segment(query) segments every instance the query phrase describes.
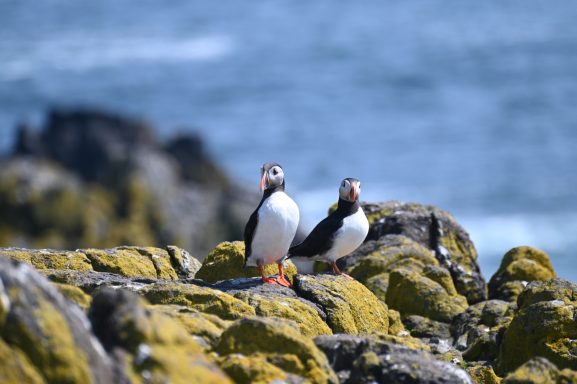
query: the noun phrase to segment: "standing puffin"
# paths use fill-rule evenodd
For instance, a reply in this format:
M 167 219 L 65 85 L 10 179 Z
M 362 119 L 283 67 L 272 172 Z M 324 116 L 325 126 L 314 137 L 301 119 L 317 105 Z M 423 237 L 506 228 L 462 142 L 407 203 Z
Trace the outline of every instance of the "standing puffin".
M 312 231 L 303 242 L 290 248 L 288 258 L 325 261 L 331 263 L 333 272 L 351 278 L 340 271 L 336 264 L 336 260 L 349 254 L 362 244 L 368 234 L 369 223 L 358 200 L 360 193 L 360 181 L 353 178 L 345 178 L 342 182 L 339 189 L 339 199 L 337 209 L 319 223 Z
M 244 233 L 245 251 L 245 266 L 258 266 L 263 283 L 276 283 L 290 288 L 290 283 L 284 276 L 283 262 L 297 229 L 299 221 L 299 209 L 295 202 L 284 192 L 285 188 L 284 173 L 282 167 L 276 163 L 265 163 L 261 169 L 261 178 L 260 189 L 264 192 L 260 203 L 247 222 Z M 275 279 L 264 275 L 264 265 L 278 263 L 279 276 Z

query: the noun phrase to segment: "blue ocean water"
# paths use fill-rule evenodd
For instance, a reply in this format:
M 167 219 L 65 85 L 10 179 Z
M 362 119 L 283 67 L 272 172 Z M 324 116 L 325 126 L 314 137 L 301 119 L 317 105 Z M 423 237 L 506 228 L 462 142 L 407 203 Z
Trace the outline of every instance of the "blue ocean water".
M 164 137 L 186 129 L 200 132 L 207 140 L 212 155 L 240 182 L 258 187 L 259 165 L 274 159 L 286 168 L 288 190 L 300 205 L 302 218 L 310 228 L 325 215 L 327 207 L 335 201 L 340 180 L 350 176 L 362 179 L 362 199 L 376 201 L 395 199 L 436 205 L 453 213 L 469 232 L 478 249 L 482 271 L 488 279 L 509 247 L 526 244 L 547 250 L 559 275 L 577 281 L 577 22 L 577 6 L 574 1 L 514 0 L 495 1 L 419 0 L 408 2 L 365 1 L 361 2 L 254 0 L 250 2 L 101 0 L 96 2 L 69 0 L 0 0 L 0 151 L 10 148 L 16 123 L 23 121 L 38 124 L 49 105 L 92 105 L 149 119 Z

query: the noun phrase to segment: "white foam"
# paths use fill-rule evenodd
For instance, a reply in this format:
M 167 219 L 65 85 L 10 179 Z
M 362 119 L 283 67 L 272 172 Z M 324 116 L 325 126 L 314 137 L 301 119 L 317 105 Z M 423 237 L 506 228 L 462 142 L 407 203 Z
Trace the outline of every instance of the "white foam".
M 3 60 L 3 67 L 0 73 L 0 80 L 15 80 L 29 77 L 40 71 L 47 70 L 81 71 L 115 66 L 131 62 L 138 63 L 152 62 L 157 63 L 191 62 L 200 61 L 212 61 L 220 59 L 230 54 L 233 50 L 233 43 L 231 37 L 219 35 L 207 36 L 170 38 L 125 37 L 120 38 L 116 36 L 107 38 L 84 36 L 67 37 L 33 42 L 25 49 L 11 49 L 7 47 L 10 52 Z

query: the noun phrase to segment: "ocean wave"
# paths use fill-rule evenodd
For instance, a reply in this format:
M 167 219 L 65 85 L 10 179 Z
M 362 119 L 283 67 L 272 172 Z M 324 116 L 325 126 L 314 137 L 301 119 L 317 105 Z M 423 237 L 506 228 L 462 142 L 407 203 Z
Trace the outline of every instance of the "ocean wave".
M 182 38 L 148 38 L 144 37 L 110 38 L 78 37 L 37 41 L 26 47 L 10 47 L 8 43 L 2 44 L 3 67 L 0 73 L 0 79 L 7 80 L 14 80 L 31 77 L 36 73 L 45 70 L 83 71 L 122 65 L 129 63 L 164 63 L 210 61 L 219 60 L 233 52 L 233 41 L 229 36 L 209 36 Z

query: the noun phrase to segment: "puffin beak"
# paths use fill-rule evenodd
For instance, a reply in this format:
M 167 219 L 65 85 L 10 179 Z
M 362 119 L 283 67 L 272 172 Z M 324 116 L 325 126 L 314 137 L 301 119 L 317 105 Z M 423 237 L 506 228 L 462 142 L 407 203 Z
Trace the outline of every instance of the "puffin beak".
M 260 184 L 260 190 L 261 192 L 264 191 L 266 180 L 267 174 L 268 173 L 264 172 L 263 173 Z
M 355 185 L 352 185 L 351 188 L 350 197 L 353 202 L 356 201 L 356 200 L 358 196 L 358 192 L 357 188 L 359 188 Z

